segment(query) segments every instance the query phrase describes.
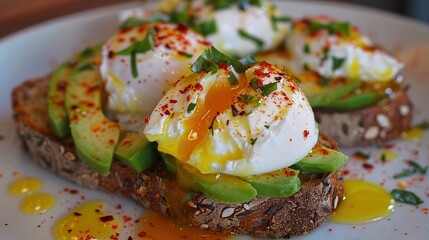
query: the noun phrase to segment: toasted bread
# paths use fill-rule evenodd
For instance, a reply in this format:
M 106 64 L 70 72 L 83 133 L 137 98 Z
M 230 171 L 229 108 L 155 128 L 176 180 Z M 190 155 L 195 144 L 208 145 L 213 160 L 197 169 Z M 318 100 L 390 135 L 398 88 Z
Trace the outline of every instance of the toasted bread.
M 65 140 L 58 140 L 51 131 L 47 117 L 47 85 L 49 77 L 45 77 L 28 81 L 15 88 L 12 95 L 14 116 L 16 121 L 19 135 L 26 149 L 35 163 L 81 186 L 105 191 L 134 199 L 138 204 L 157 211 L 184 224 L 226 233 L 247 234 L 257 237 L 272 238 L 278 238 L 304 234 L 309 232 L 325 222 L 335 209 L 343 195 L 341 170 L 328 174 L 310 174 L 302 177 L 302 189 L 290 197 L 257 197 L 248 202 L 240 204 L 227 204 L 215 202 L 200 193 L 195 194 L 188 202 L 177 201 L 177 199 L 186 199 L 187 192 L 168 174 L 163 163 L 159 162 L 151 169 L 139 174 L 117 161 L 112 164 L 110 171 L 106 174 L 99 174 L 91 170 L 77 157 L 71 139 Z M 338 148 L 335 142 L 321 133 L 318 142 L 333 149 Z

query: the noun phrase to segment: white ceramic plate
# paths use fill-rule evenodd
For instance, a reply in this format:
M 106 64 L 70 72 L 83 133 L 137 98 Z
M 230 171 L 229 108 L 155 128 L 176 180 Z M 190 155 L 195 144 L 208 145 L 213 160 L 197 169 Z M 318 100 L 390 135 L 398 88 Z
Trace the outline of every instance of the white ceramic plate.
M 119 214 L 127 214 L 136 219 L 140 216 L 143 210 L 130 200 L 79 187 L 66 181 L 52 173 L 37 166 L 30 161 L 29 157 L 22 149 L 16 133 L 11 110 L 10 94 L 14 86 L 31 77 L 43 76 L 53 70 L 56 65 L 72 54 L 80 51 L 86 46 L 100 42 L 113 32 L 117 26 L 116 15 L 119 10 L 135 6 L 135 4 L 122 4 L 84 12 L 61 18 L 39 25 L 4 38 L 0 42 L 0 135 L 4 137 L 0 144 L 0 239 L 52 239 L 51 227 L 59 218 L 68 212 L 68 208 L 76 206 L 81 200 L 81 195 L 85 195 L 87 200 L 102 199 L 112 206 L 122 204 L 123 208 Z M 408 64 L 404 73 L 406 80 L 411 86 L 410 94 L 415 104 L 416 113 L 415 122 L 429 118 L 428 96 L 429 84 L 429 26 L 391 14 L 346 4 L 277 1 L 276 5 L 286 14 L 294 17 L 313 14 L 323 14 L 350 21 L 385 48 L 399 57 Z M 358 225 L 343 225 L 328 222 L 308 235 L 297 239 L 429 239 L 429 215 L 424 213 L 424 208 L 429 208 L 429 182 L 427 178 L 417 182 L 407 178 L 411 185 L 409 189 L 422 197 L 425 202 L 418 207 L 401 204 L 397 204 L 395 212 L 389 217 L 373 223 Z M 368 180 L 377 183 L 384 183 L 384 187 L 389 190 L 395 188 L 398 181 L 393 179 L 392 175 L 407 167 L 402 160 L 413 159 L 423 165 L 429 165 L 429 133 L 420 142 L 407 142 L 395 141 L 391 150 L 399 154 L 399 160 L 382 165 L 378 159 L 379 148 L 359 149 L 371 155 L 369 162 L 375 166 L 374 170 L 369 172 L 361 167 L 361 163 L 352 157 L 347 167 L 350 171 L 349 177 L 364 177 Z M 19 172 L 21 176 L 40 178 L 44 183 L 42 191 L 54 194 L 58 200 L 54 209 L 39 216 L 27 216 L 21 213 L 18 206 L 20 198 L 11 197 L 6 192 L 7 185 L 14 180 L 13 172 Z M 79 194 L 58 193 L 64 188 L 77 189 Z M 133 234 L 130 227 L 123 231 L 123 238 Z M 357 149 L 343 149 L 350 154 Z

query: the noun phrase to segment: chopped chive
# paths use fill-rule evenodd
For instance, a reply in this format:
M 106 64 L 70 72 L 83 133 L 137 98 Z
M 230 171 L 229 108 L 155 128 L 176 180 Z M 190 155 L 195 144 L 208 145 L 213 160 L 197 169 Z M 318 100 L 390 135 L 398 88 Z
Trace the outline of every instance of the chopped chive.
M 77 70 L 79 72 L 90 70 L 93 70 L 93 65 L 89 63 L 82 63 L 78 65 Z
M 264 43 L 264 41 L 257 37 L 248 33 L 242 29 L 238 29 L 240 30 L 238 31 L 240 36 L 251 41 L 255 43 L 259 49 L 263 47 Z
M 193 56 L 194 55 L 183 51 L 180 51 L 179 54 L 185 56 L 187 58 L 192 58 Z
M 131 17 L 125 20 L 119 28 L 124 30 L 132 28 L 141 26 L 149 23 L 158 22 L 170 22 L 171 20 L 171 18 L 167 15 L 160 13 L 156 13 L 147 19 L 135 18 Z
M 309 64 L 308 63 L 304 63 L 303 68 L 305 71 L 309 71 L 310 69 Z
M 333 62 L 333 66 L 332 70 L 334 71 L 341 67 L 343 64 L 345 60 L 345 58 L 338 58 L 334 57 L 332 58 Z
M 256 98 L 253 96 L 245 94 L 241 99 L 242 102 L 246 104 L 251 102 Z
M 133 77 L 135 78 L 138 76 L 137 63 L 137 56 L 136 58 L 137 53 L 144 53 L 153 49 L 153 45 L 155 41 L 155 31 L 152 27 L 147 30 L 147 36 L 141 41 L 134 42 L 131 46 L 116 53 L 118 55 L 124 56 L 125 55 L 130 55 L 131 61 L 131 69 Z
M 204 72 L 208 72 L 211 70 L 214 74 L 218 69 L 218 65 L 224 64 L 228 65 L 232 65 L 235 71 L 239 73 L 243 73 L 247 70 L 249 66 L 244 65 L 243 63 L 236 59 L 228 56 L 219 51 L 215 47 L 211 47 L 204 50 L 204 51 L 190 68 L 193 72 L 197 73 Z M 242 62 L 249 63 L 252 61 L 251 58 L 247 58 Z
M 190 103 L 187 108 L 187 113 L 188 113 L 192 112 L 195 108 L 196 107 L 196 103 Z
M 266 96 L 277 90 L 277 82 L 272 82 L 274 83 L 270 83 L 260 88 L 261 90 L 261 94 L 264 96 Z
M 320 30 L 327 30 L 329 34 L 340 33 L 344 35 L 345 36 L 349 36 L 350 34 L 350 24 L 347 22 L 340 22 L 322 23 L 317 21 L 311 20 L 309 26 L 309 31 L 312 32 Z
M 293 20 L 289 17 L 283 16 L 278 16 L 272 15 L 271 17 L 272 27 L 273 25 L 273 30 L 276 31 L 278 30 L 278 28 L 277 24 L 280 22 L 290 22 Z
M 209 60 L 202 56 L 199 56 L 197 59 L 190 68 L 191 71 L 195 73 L 205 72 L 209 72 L 216 73 L 218 69 L 218 66 L 213 62 Z
M 424 175 L 424 173 L 425 175 L 428 169 L 428 166 L 423 167 L 416 162 L 410 160 L 409 162 L 408 160 L 408 164 L 414 168 L 412 169 L 419 173 Z
M 268 129 L 271 127 L 268 125 L 264 125 L 265 128 Z
M 259 62 L 252 56 L 254 55 L 249 55 L 245 57 L 240 59 L 239 62 L 244 65 L 247 70 L 251 65 L 257 64 Z
M 256 143 L 257 139 L 258 138 L 251 138 L 250 140 L 250 144 L 253 145 Z
M 190 25 L 195 31 L 200 33 L 201 34 L 206 37 L 207 36 L 211 34 L 216 32 L 217 30 L 217 25 L 215 20 L 213 18 L 213 20 L 197 24 Z
M 308 44 L 305 44 L 303 48 L 303 52 L 306 54 L 309 54 L 310 52 L 310 48 Z
M 367 159 L 369 159 L 370 155 L 362 152 L 361 151 L 357 151 L 353 153 L 354 156 L 358 158 L 362 158 L 366 160 Z
M 229 82 L 230 82 L 231 86 L 234 86 L 238 84 L 238 80 L 234 73 L 231 71 L 230 72 L 227 78 L 228 78 Z
M 250 84 L 253 90 L 255 90 L 259 89 L 259 87 L 257 83 L 256 82 L 257 78 L 255 77 L 254 77 L 250 79 Z
M 405 190 L 397 189 L 393 189 L 391 192 L 392 197 L 397 201 L 400 202 L 414 205 L 418 205 L 424 202 L 423 201 L 423 200 L 415 194 L 413 192 Z
M 327 46 L 323 48 L 323 52 L 322 56 L 321 61 L 326 61 L 328 59 L 329 47 Z
M 90 48 L 87 48 L 83 50 L 80 54 L 80 56 L 84 58 L 88 58 L 91 57 L 95 55 L 95 53 L 94 49 Z
M 396 179 L 410 176 L 416 173 L 417 172 L 413 169 L 407 169 L 394 175 L 393 176 L 394 179 Z

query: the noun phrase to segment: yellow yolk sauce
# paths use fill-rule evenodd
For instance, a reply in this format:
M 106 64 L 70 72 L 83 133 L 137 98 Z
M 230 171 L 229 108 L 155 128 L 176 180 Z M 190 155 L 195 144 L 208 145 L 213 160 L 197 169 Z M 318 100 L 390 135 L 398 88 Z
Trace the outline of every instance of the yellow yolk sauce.
M 423 130 L 419 128 L 414 127 L 412 128 L 406 132 L 403 132 L 401 135 L 401 139 L 408 141 L 421 141 L 419 140 L 423 139 L 424 134 L 424 130 Z
M 87 239 L 111 239 L 118 236 L 120 231 L 122 228 L 122 223 L 119 217 L 114 214 L 105 211 L 105 203 L 101 201 L 93 201 L 81 205 L 57 222 L 53 228 L 53 234 L 56 239 L 66 240 Z
M 231 103 L 238 92 L 245 87 L 245 81 L 238 77 L 239 84 L 233 86 L 227 81 L 218 81 L 208 92 L 204 102 L 199 102 L 195 107 L 195 113 L 190 117 L 184 121 L 184 123 L 186 130 L 185 132 L 179 141 L 179 159 L 183 161 L 187 161 L 195 148 L 204 138 L 210 131 L 210 127 L 215 117 L 220 113 L 231 107 Z
M 33 178 L 21 178 L 9 184 L 7 191 L 12 196 L 25 196 L 31 194 L 40 190 L 43 184 L 42 183 L 39 179 Z
M 137 239 L 142 239 L 161 240 L 165 239 L 174 240 L 193 239 L 216 240 L 220 240 L 235 239 L 234 235 L 229 235 L 225 234 L 217 233 L 207 229 L 196 228 L 192 227 L 180 226 L 172 222 L 160 214 L 152 211 L 148 211 L 139 219 L 135 231 Z
M 346 179 L 344 182 L 344 199 L 336 210 L 335 214 L 330 218 L 331 221 L 339 223 L 354 224 L 364 223 L 379 220 L 391 214 L 394 210 L 394 201 L 390 193 L 378 185 L 363 180 L 353 179 Z
M 44 193 L 36 193 L 28 196 L 20 203 L 20 207 L 21 211 L 29 215 L 35 215 L 43 213 L 47 211 L 55 206 L 56 200 L 54 196 L 50 194 Z

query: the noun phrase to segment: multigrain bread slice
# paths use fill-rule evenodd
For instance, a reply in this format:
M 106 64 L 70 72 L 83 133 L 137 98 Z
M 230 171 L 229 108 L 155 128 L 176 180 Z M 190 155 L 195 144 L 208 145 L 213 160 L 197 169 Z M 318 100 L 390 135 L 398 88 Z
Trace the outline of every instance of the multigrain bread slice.
M 405 85 L 400 90 L 395 93 L 388 101 L 355 110 L 345 111 L 332 111 L 315 109 L 314 111 L 317 123 L 318 121 L 323 132 L 334 139 L 341 146 L 366 146 L 383 144 L 390 140 L 400 137 L 401 133 L 405 132 L 410 128 L 413 115 L 413 106 L 407 93 Z
M 311 174 L 303 177 L 302 190 L 290 197 L 258 197 L 248 202 L 241 204 L 227 204 L 215 202 L 200 193 L 196 194 L 185 203 L 176 199 L 186 199 L 187 192 L 168 174 L 162 162 L 157 163 L 152 169 L 139 174 L 117 161 L 112 164 L 110 171 L 106 174 L 99 174 L 91 170 L 77 157 L 71 140 L 61 140 L 56 139 L 50 129 L 47 117 L 47 104 L 46 100 L 48 77 L 27 81 L 14 89 L 12 96 L 14 116 L 16 121 L 19 135 L 26 149 L 34 162 L 79 185 L 117 194 L 134 199 L 138 204 L 157 211 L 184 224 L 209 229 L 220 232 L 239 234 L 248 234 L 256 237 L 271 238 L 280 238 L 308 233 L 323 223 L 334 211 L 343 195 L 341 170 L 328 174 Z M 338 148 L 335 142 L 324 135 L 320 135 L 319 143 L 334 149 Z

